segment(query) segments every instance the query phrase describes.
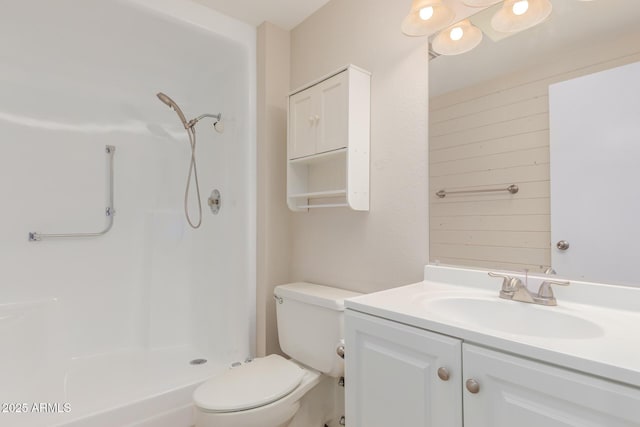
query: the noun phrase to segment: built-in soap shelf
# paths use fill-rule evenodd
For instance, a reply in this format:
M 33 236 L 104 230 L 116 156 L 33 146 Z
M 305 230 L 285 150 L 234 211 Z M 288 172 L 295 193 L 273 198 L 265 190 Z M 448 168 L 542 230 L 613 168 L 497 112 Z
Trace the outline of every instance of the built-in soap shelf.
M 345 207 L 355 210 L 369 211 L 369 151 L 370 105 L 370 73 L 350 65 L 292 92 L 289 97 L 288 128 L 287 196 L 288 207 L 294 211 L 306 211 L 310 209 Z

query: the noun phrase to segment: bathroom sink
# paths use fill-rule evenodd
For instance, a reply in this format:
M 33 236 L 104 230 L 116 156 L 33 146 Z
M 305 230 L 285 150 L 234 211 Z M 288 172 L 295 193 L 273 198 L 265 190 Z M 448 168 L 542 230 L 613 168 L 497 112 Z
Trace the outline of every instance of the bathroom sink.
M 476 327 L 489 329 L 505 333 L 538 337 L 570 339 L 581 339 L 594 338 L 603 335 L 604 331 L 600 326 L 585 318 L 574 314 L 560 307 L 547 307 L 505 300 L 499 298 L 463 297 L 450 297 L 420 298 L 419 303 L 431 314 L 448 322 L 461 324 L 472 328 Z

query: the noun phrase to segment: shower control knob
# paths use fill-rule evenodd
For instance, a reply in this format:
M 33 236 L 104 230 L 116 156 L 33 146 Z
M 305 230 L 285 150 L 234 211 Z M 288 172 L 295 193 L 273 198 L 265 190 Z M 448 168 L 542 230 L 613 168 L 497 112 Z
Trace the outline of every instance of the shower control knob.
M 565 240 L 561 240 L 557 242 L 556 247 L 560 250 L 564 251 L 568 249 L 570 246 L 569 242 Z

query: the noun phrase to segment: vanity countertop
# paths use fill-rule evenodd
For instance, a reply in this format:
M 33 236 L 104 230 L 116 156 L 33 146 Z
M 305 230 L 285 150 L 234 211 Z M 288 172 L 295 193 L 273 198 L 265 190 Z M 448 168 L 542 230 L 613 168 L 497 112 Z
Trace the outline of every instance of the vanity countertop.
M 501 282 L 487 277 L 486 271 L 433 266 L 427 266 L 425 270 L 426 281 L 365 295 L 344 301 L 347 308 L 420 328 L 455 337 L 470 342 L 583 372 L 640 388 L 640 289 L 572 281 L 570 287 L 554 289 L 558 302 L 557 308 L 504 300 L 498 297 Z M 537 285 L 535 277 L 531 281 Z

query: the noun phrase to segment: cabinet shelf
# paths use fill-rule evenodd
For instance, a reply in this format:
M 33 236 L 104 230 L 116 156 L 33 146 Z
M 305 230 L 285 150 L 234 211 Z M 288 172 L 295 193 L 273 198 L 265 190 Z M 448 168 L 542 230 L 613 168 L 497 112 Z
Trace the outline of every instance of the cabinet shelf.
M 304 198 L 308 199 L 319 198 L 329 198 L 343 196 L 347 194 L 347 189 L 342 189 L 338 190 L 323 191 L 313 192 L 301 193 L 289 195 L 290 198 Z
M 311 164 L 328 160 L 336 156 L 343 155 L 347 153 L 347 147 L 330 151 L 312 155 L 289 160 L 290 165 L 303 164 Z
M 334 204 L 324 204 L 306 205 L 296 206 L 300 209 L 309 209 L 328 208 L 345 207 L 349 207 L 349 203 L 338 203 Z

